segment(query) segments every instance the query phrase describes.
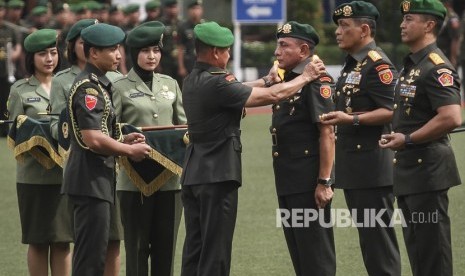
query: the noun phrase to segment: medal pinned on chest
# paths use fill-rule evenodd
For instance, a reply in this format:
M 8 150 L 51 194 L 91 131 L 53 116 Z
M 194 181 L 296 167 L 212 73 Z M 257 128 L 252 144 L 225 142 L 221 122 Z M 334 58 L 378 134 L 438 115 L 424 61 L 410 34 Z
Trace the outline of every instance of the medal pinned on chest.
M 160 93 L 162 97 L 169 100 L 173 100 L 175 97 L 175 96 L 174 92 L 170 91 L 168 87 L 169 86 L 163 85 L 162 87 L 162 91 Z

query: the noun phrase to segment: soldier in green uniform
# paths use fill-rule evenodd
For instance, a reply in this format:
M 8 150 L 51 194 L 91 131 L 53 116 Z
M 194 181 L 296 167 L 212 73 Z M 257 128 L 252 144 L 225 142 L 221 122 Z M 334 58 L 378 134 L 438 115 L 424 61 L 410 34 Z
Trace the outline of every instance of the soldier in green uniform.
M 150 0 L 152 1 L 147 1 L 145 5 L 146 17 L 143 22 L 144 23 L 146 22 L 159 20 L 161 15 L 161 10 L 160 6 L 161 6 L 160 0 Z
M 194 29 L 197 60 L 193 70 L 184 81 L 183 101 L 187 118 L 190 143 L 187 147 L 181 180 L 182 186 L 182 200 L 184 204 L 186 236 L 184 244 L 181 275 L 185 276 L 202 275 L 228 276 L 230 269 L 232 243 L 237 211 L 238 189 L 242 183 L 241 172 L 241 158 L 240 123 L 244 107 L 262 106 L 277 102 L 293 95 L 306 84 L 317 79 L 325 69 L 321 60 L 313 61 L 306 65 L 301 74 L 288 82 L 273 85 L 279 78 L 272 73 L 261 79 L 243 84 L 237 81 L 234 75 L 228 72 L 225 68 L 230 57 L 229 50 L 234 41 L 234 37 L 229 29 L 220 26 L 215 22 L 199 23 Z
M 82 30 L 80 34 L 84 44 L 84 51 L 87 62 L 85 68 L 76 78 L 72 87 L 67 105 L 71 130 L 71 143 L 69 156 L 65 171 L 62 192 L 68 194 L 74 206 L 75 232 L 75 243 L 73 261 L 73 275 L 103 275 L 105 266 L 110 229 L 111 205 L 115 203 L 115 163 L 114 156 L 122 155 L 127 156 L 137 161 L 143 159 L 150 151 L 150 147 L 144 143 L 144 135 L 135 133 L 120 138 L 115 128 L 116 118 L 111 100 L 113 89 L 111 82 L 105 75 L 108 71 L 116 70 L 121 58 L 118 47 L 125 37 L 124 32 L 118 27 L 102 23 L 92 25 Z
M 53 92 L 50 98 L 50 104 L 52 112 L 56 115 L 51 117 L 50 121 L 51 133 L 54 139 L 58 140 L 58 131 L 64 131 L 63 135 L 67 137 L 68 129 L 59 129 L 59 117 L 55 114 L 60 114 L 66 108 L 69 98 L 71 87 L 75 79 L 84 68 L 86 63 L 86 58 L 84 54 L 83 41 L 80 35 L 81 30 L 87 27 L 98 23 L 97 19 L 82 19 L 72 26 L 69 31 L 66 38 L 67 44 L 67 57 L 70 64 L 72 64 L 70 68 L 60 71 L 53 77 L 51 89 Z M 120 242 L 123 238 L 123 233 L 120 215 L 119 204 L 117 203 L 110 207 L 111 218 L 110 223 L 110 231 L 105 270 L 111 275 L 115 275 L 114 271 L 119 271 L 119 260 Z M 118 71 L 109 71 L 105 75 L 112 81 L 121 75 Z
M 157 70 L 161 73 L 172 77 L 180 81 L 181 81 L 178 77 L 177 49 L 176 47 L 178 39 L 179 39 L 178 26 L 180 22 L 179 15 L 179 9 L 177 0 L 163 0 L 163 7 L 162 18 L 159 20 L 166 26 L 164 34 L 164 46 L 162 51 L 164 52 L 163 57 Z
M 28 250 L 28 266 L 30 274 L 48 275 L 49 265 L 52 275 L 68 275 L 70 271 L 71 259 L 70 247 L 69 243 L 73 241 L 72 214 L 67 199 L 60 194 L 62 179 L 62 169 L 56 164 L 50 169 L 44 168 L 33 156 L 28 154 L 22 160 L 17 162 L 17 192 L 22 234 L 22 242 L 29 245 Z M 10 119 L 14 119 L 19 115 L 26 115 L 34 119 L 44 118 L 37 113 L 46 111 L 49 104 L 50 94 L 54 92 L 50 90 L 53 73 L 57 70 L 59 63 L 59 55 L 56 45 L 57 31 L 49 29 L 42 29 L 31 34 L 25 39 L 24 46 L 26 53 L 27 69 L 31 77 L 19 80 L 12 86 L 8 104 Z
M 117 189 L 120 200 L 124 228 L 126 256 L 126 275 L 149 275 L 147 271 L 151 271 L 151 275 L 173 275 L 174 252 L 182 210 L 179 177 L 173 177 L 164 183 L 160 190 L 148 196 L 143 196 L 124 170 L 118 174 Z M 171 77 L 154 72 L 161 59 L 162 38 L 165 27 L 161 22 L 154 21 L 144 23 L 130 31 L 126 41 L 126 45 L 133 60 L 134 67 L 129 71 L 128 75 L 119 79 L 114 82 L 115 91 L 113 98 L 117 121 L 135 126 L 148 126 L 185 124 L 186 120 L 182 103 L 181 91 L 176 81 Z M 148 262 L 149 257 L 151 265 L 149 270 Z
M 7 112 L 7 102 L 11 85 L 15 80 L 15 75 L 14 68 L 10 66 L 20 58 L 22 48 L 19 34 L 13 25 L 5 20 L 5 3 L 0 0 L 0 88 L 1 86 L 0 95 L 0 120 L 4 120 L 8 117 Z M 8 126 L 5 124 L 0 126 L 0 136 L 4 137 L 7 136 L 8 130 Z
M 381 135 L 380 147 L 396 150 L 394 162 L 394 191 L 400 208 L 405 218 L 405 225 L 402 229 L 413 275 L 418 276 L 454 276 L 452 258 L 450 219 L 448 215 L 448 189 L 461 183 L 453 151 L 449 141 L 448 133 L 461 124 L 460 95 L 460 81 L 453 66 L 436 44 L 436 38 L 447 10 L 439 0 L 406 0 L 401 3 L 403 20 L 400 26 L 402 42 L 408 46 L 411 52 L 404 60 L 404 67 L 400 74 L 398 84 L 396 85 L 393 124 L 394 133 Z
M 191 0 L 188 5 L 188 18 L 181 23 L 178 28 L 179 38 L 177 42 L 177 48 L 178 74 L 179 78 L 184 78 L 192 69 L 194 65 L 195 61 L 195 54 L 194 35 L 193 30 L 196 25 L 205 21 L 202 19 L 203 13 L 203 8 L 201 0 Z
M 373 4 L 363 1 L 355 1 L 337 6 L 333 14 L 333 20 L 338 26 L 335 33 L 337 42 L 340 48 L 348 53 L 341 75 L 337 81 L 335 99 L 337 111 L 324 114 L 322 118 L 324 124 L 332 124 L 337 126 L 335 174 L 336 180 L 336 188 L 343 189 L 347 205 L 358 225 L 359 241 L 363 259 L 368 275 L 401 275 L 401 263 L 395 229 L 389 226 L 393 215 L 395 198 L 392 190 L 393 180 L 392 165 L 393 151 L 386 149 L 380 149 L 378 145 L 379 137 L 384 133 L 389 133 L 389 126 L 392 116 L 394 89 L 397 78 L 397 72 L 387 55 L 375 44 L 376 22 L 380 14 Z M 377 222 L 372 224 L 373 212 L 382 213 L 381 219 L 384 225 Z
M 295 209 L 315 210 L 324 209 L 318 213 L 324 216 L 325 223 L 330 221 L 331 200 L 333 195 L 331 175 L 334 161 L 334 130 L 332 125 L 323 125 L 320 121 L 320 115 L 333 110 L 332 93 L 334 81 L 328 74 L 322 74 L 320 78 L 304 86 L 294 96 L 284 99 L 273 105 L 272 125 L 270 129 L 273 145 L 272 149 L 274 174 L 279 206 L 280 210 L 291 212 Z M 322 220 L 318 219 L 303 227 L 292 225 L 290 219 L 287 225 L 283 223 L 283 230 L 296 275 L 303 276 L 316 275 L 325 276 L 336 275 L 336 264 L 333 228 L 321 225 Z M 275 53 L 279 68 L 285 70 L 283 82 L 289 82 L 301 74 L 304 68 L 314 57 L 315 46 L 319 43 L 319 37 L 313 27 L 307 24 L 290 21 L 277 30 L 277 46 Z

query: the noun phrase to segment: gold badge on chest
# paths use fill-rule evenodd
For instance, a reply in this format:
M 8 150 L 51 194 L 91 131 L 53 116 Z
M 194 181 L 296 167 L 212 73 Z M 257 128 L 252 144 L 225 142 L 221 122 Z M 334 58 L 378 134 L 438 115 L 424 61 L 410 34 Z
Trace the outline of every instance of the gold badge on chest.
M 173 100 L 175 97 L 175 93 L 169 90 L 168 86 L 164 85 L 162 87 L 162 91 L 160 93 L 162 97 L 169 100 Z

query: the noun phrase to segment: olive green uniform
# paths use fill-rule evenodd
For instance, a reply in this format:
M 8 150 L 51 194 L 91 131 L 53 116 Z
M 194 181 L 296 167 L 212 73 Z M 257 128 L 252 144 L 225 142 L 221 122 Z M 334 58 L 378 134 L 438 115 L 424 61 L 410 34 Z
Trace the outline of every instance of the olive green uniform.
M 23 159 L 17 162 L 17 170 L 16 179 L 18 190 L 18 199 L 22 229 L 22 242 L 24 243 L 72 242 L 73 238 L 71 212 L 66 198 L 60 195 L 60 191 L 62 180 L 62 170 L 57 164 L 49 170 L 45 169 L 32 155 L 26 154 Z M 13 84 L 8 102 L 9 118 L 14 119 L 19 115 L 26 115 L 32 118 L 39 119 L 44 119 L 37 113 L 46 111 L 49 104 L 49 96 L 46 91 L 42 88 L 39 81 L 34 76 L 27 79 L 21 79 Z
M 182 210 L 182 205 L 180 197 L 180 190 L 179 177 L 173 176 L 162 186 L 160 190 L 149 196 L 143 197 L 141 193 L 129 178 L 125 170 L 121 170 L 118 176 L 117 185 L 118 197 L 120 198 L 125 237 L 126 259 L 126 269 L 127 275 L 148 275 L 148 258 L 150 257 L 151 264 L 150 269 L 152 275 L 172 275 L 173 271 L 175 246 Z M 119 79 L 114 82 L 115 92 L 113 96 L 113 100 L 118 121 L 136 126 L 148 126 L 186 124 L 186 119 L 182 103 L 182 95 L 176 80 L 166 75 L 154 73 L 150 89 L 136 73 L 134 69 L 130 69 L 128 75 Z

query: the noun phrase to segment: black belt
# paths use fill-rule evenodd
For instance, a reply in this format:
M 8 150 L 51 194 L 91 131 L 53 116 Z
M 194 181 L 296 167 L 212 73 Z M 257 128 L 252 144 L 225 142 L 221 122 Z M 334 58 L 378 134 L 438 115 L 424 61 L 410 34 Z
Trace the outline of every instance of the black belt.
M 189 138 L 190 143 L 206 143 L 215 141 L 219 141 L 230 137 L 240 137 L 241 133 L 241 129 L 226 129 L 224 130 L 219 132 L 197 133 L 191 133 L 191 131 L 188 132 Z

